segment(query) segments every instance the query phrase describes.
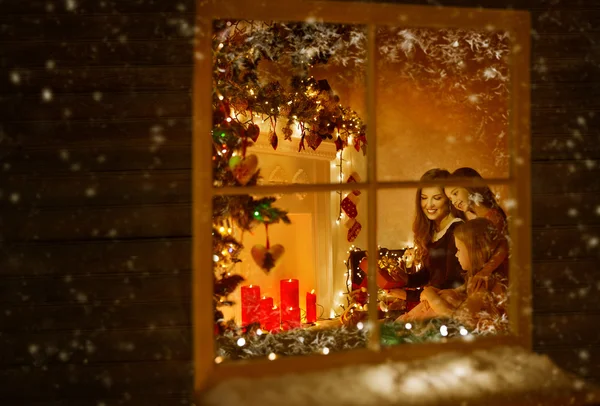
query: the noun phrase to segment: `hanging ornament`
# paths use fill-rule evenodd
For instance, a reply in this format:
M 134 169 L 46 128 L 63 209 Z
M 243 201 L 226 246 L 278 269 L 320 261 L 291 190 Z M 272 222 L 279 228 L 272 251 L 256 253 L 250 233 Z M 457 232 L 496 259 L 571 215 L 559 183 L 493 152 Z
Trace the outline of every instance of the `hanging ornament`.
M 315 132 L 311 131 L 310 131 L 306 137 L 306 139 L 308 146 L 314 150 L 316 150 L 319 146 L 323 140 L 322 138 L 318 136 Z
M 246 135 L 254 142 L 256 142 L 260 133 L 260 129 L 258 125 L 254 124 L 250 124 L 246 130 Z
M 258 170 L 258 159 L 256 155 L 250 155 L 245 158 L 240 158 L 239 156 L 233 157 L 229 160 L 229 165 L 233 172 L 234 176 L 238 182 L 242 185 L 246 185 Z
M 352 172 L 349 176 L 347 180 L 347 183 L 357 183 L 361 182 L 361 178 L 357 172 Z M 357 189 L 355 190 L 353 190 L 352 193 L 357 196 L 361 194 L 361 191 Z
M 360 232 L 362 228 L 362 225 L 354 218 L 350 218 L 344 225 L 348 228 L 347 239 L 348 242 L 352 242 L 356 239 Z
M 342 200 L 341 205 L 342 210 L 345 212 L 348 217 L 352 219 L 356 218 L 358 214 L 357 210 L 357 206 L 358 198 L 352 193 L 350 193 Z
M 269 141 L 273 149 L 276 150 L 278 145 L 278 137 L 275 131 L 274 131 L 270 134 L 269 139 Z
M 269 224 L 265 223 L 266 237 L 266 246 L 260 245 L 261 244 L 254 245 L 251 249 L 251 255 L 256 264 L 264 271 L 268 274 L 276 265 L 277 261 L 281 258 L 285 251 L 285 248 L 281 244 L 277 244 L 271 247 L 270 244 L 268 234 L 268 225 Z

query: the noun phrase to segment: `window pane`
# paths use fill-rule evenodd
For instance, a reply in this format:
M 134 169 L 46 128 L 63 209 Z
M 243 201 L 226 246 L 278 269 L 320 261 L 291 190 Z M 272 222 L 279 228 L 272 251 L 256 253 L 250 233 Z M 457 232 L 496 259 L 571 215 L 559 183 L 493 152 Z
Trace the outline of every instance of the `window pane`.
M 505 32 L 453 29 L 436 29 L 393 27 L 380 27 L 377 31 L 377 178 L 381 181 L 395 181 L 418 180 L 421 174 L 433 166 L 448 168 L 475 167 L 487 178 L 504 178 L 509 176 L 509 97 L 510 79 L 509 70 L 510 38 Z
M 353 273 L 348 270 L 362 258 L 353 255 L 353 245 L 365 246 L 367 237 L 367 192 L 346 191 L 340 194 L 331 192 L 282 194 L 270 197 L 242 195 L 213 197 L 213 254 L 215 281 L 214 294 L 216 346 L 216 362 L 231 360 L 299 355 L 325 354 L 365 347 L 367 338 L 367 286 L 364 272 Z
M 508 198 L 508 186 L 502 185 L 489 188 L 431 187 L 420 189 L 399 189 L 383 190 L 378 193 L 378 242 L 381 256 L 378 262 L 379 307 L 387 311 L 381 334 L 382 345 L 391 345 L 445 340 L 449 338 L 469 339 L 498 334 L 509 334 L 508 313 L 508 271 L 509 243 L 506 215 L 515 203 Z
M 285 184 L 316 184 L 345 182 L 350 168 L 355 172 L 354 180 L 366 179 L 366 156 L 365 75 L 366 39 L 364 26 L 298 22 L 216 20 L 213 24 L 213 90 L 212 94 L 213 116 L 213 174 L 215 187 Z M 342 172 L 329 170 L 337 165 L 342 168 Z

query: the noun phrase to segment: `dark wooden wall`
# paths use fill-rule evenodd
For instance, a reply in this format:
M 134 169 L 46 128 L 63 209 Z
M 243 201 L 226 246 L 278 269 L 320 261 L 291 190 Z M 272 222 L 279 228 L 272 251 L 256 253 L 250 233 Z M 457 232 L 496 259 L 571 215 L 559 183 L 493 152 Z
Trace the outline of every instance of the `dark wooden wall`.
M 190 171 L 193 2 L 160 0 L 103 1 L 0 0 L 0 403 L 4 405 L 186 405 L 191 390 L 190 267 Z M 600 6 L 593 0 L 576 1 L 514 0 L 512 5 L 533 11 L 533 202 L 535 350 L 551 355 L 560 366 L 588 378 L 600 382 L 600 287 L 597 277 L 600 230 L 599 106 Z M 455 1 L 443 5 L 507 7 L 504 0 Z M 52 101 L 42 100 L 45 87 L 52 91 Z

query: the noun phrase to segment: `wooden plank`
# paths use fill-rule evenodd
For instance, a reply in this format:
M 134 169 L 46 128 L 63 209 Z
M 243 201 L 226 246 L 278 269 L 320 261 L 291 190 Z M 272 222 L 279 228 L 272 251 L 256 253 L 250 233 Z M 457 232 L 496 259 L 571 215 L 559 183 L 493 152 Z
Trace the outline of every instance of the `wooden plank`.
M 124 127 L 116 133 L 96 130 L 97 137 L 89 136 L 87 132 L 78 133 L 73 143 L 60 142 L 60 134 L 55 138 L 49 133 L 42 147 L 24 147 L 19 140 L 28 143 L 35 141 L 28 134 L 12 132 L 17 138 L 12 147 L 0 148 L 4 164 L 9 166 L 11 173 L 21 173 L 49 171 L 53 172 L 70 171 L 74 163 L 82 171 L 102 171 L 108 169 L 116 171 L 149 170 L 176 170 L 191 169 L 191 129 L 178 126 L 181 130 L 167 129 L 149 121 L 145 124 L 139 125 L 139 133 L 128 132 Z M 566 161 L 600 161 L 600 136 L 587 136 L 583 138 L 577 138 L 562 134 L 555 137 L 532 137 L 532 154 L 534 161 L 555 161 L 559 163 Z M 12 135 L 5 130 L 6 135 Z M 119 127 L 108 125 L 105 127 Z M 122 138 L 118 138 L 119 132 Z
M 11 174 L 0 179 L 0 190 L 6 191 L 0 201 L 0 207 L 14 207 L 18 206 L 26 208 L 33 206 L 71 206 L 135 204 L 176 203 L 191 202 L 191 174 L 189 170 L 175 170 L 149 171 L 113 172 L 64 172 L 53 175 L 33 174 Z M 9 201 L 12 194 L 18 196 L 18 203 Z
M 533 294 L 533 307 L 535 314 L 566 312 L 593 312 L 600 313 L 600 294 L 599 296 L 600 286 L 595 284 L 570 287 L 547 287 L 534 289 Z
M 598 241 L 600 237 L 600 227 L 596 226 L 584 226 L 582 227 L 568 227 L 538 228 L 534 229 L 532 234 L 533 252 L 533 260 L 568 259 L 575 259 L 579 258 L 584 259 L 600 258 L 600 251 Z
M 563 130 L 563 132 L 555 132 L 551 134 L 532 136 L 531 142 L 532 156 L 532 161 L 543 160 L 564 160 L 583 159 L 600 160 L 600 135 L 596 134 L 587 134 L 584 136 L 576 129 L 570 130 Z
M 7 125 L 4 131 L 5 135 L 14 139 L 12 147 L 8 146 L 0 149 L 5 165 L 9 165 L 11 173 L 18 173 L 48 171 L 70 171 L 73 164 L 78 164 L 81 171 L 101 171 L 109 168 L 116 171 L 166 169 L 191 169 L 191 128 L 187 119 L 174 119 L 172 123 L 167 124 L 168 120 L 129 122 L 125 121 L 88 123 L 80 122 L 14 123 Z M 600 136 L 596 135 L 574 137 L 568 132 L 553 136 L 532 138 L 532 160 L 537 161 L 600 161 Z
M 191 203 L 185 202 L 142 205 L 136 204 L 118 206 L 92 206 L 43 208 L 37 209 L 12 210 L 4 219 L 4 229 L 9 241 L 30 241 L 35 240 L 46 241 L 88 239 L 104 239 L 110 236 L 121 239 L 142 238 L 152 238 L 189 235 L 191 231 Z M 539 227 L 590 225 L 600 225 L 600 217 L 597 213 L 600 206 L 600 194 L 593 194 L 545 195 L 533 195 L 533 225 Z
M 115 14 L 101 15 L 89 15 L 72 13 L 59 15 L 49 13 L 41 15 L 8 16 L 0 15 L 0 32 L 3 41 L 33 41 L 37 40 L 50 41 L 61 41 L 73 39 L 82 40 L 110 40 L 124 42 L 130 40 L 153 39 L 188 38 L 193 36 L 193 27 L 194 13 L 174 13 Z
M 59 121 L 65 119 L 86 119 L 90 120 L 99 119 L 153 118 L 176 117 L 189 117 L 191 113 L 191 97 L 187 92 L 105 93 L 100 100 L 95 99 L 93 94 L 53 94 L 51 101 L 44 101 L 41 95 L 25 97 L 19 96 L 7 97 L 0 99 L 0 107 L 10 119 L 5 121 L 52 120 Z
M 4 276 L 18 276 L 49 275 L 62 276 L 67 280 L 72 276 L 78 275 L 115 273 L 126 274 L 145 272 L 149 274 L 155 272 L 174 272 L 178 270 L 189 270 L 191 266 L 191 238 L 152 239 L 125 241 L 98 241 L 64 242 L 49 244 L 40 243 L 22 244 L 3 244 L 0 248 L 0 267 Z
M 112 207 L 113 208 L 89 207 L 36 211 L 27 211 L 24 216 L 12 215 L 5 218 L 5 226 L 11 241 L 42 240 L 40 241 L 91 239 L 104 239 L 108 237 L 124 239 L 135 238 L 164 238 L 191 235 L 191 204 L 187 204 L 174 204 Z
M 596 327 L 600 322 L 600 314 L 596 313 L 591 313 L 539 314 L 534 313 L 533 320 L 533 324 L 534 346 L 538 348 L 544 347 L 547 348 L 567 345 L 595 345 L 600 346 L 600 335 Z
M 0 201 L 0 207 L 18 207 L 28 208 L 32 206 L 45 207 L 65 206 L 138 204 L 173 203 L 190 202 L 190 170 L 159 170 L 111 172 L 82 172 L 78 165 L 53 174 L 40 172 L 23 174 L 11 173 L 0 179 L 0 190 L 5 191 Z M 532 194 L 591 193 L 600 192 L 600 182 L 595 181 L 600 177 L 600 166 L 598 161 L 573 161 L 560 163 L 546 162 L 535 162 L 532 166 Z M 16 203 L 9 198 L 13 195 L 19 196 Z
M 86 364 L 120 362 L 140 362 L 150 360 L 162 361 L 181 360 L 191 360 L 192 345 L 191 329 L 186 327 L 130 330 L 98 330 L 88 331 L 76 330 L 60 332 L 23 333 L 3 334 L 0 338 L 0 364 L 3 368 L 18 366 L 34 366 L 38 368 L 51 365 L 63 364 L 67 362 L 71 364 Z
M 83 172 L 103 171 L 108 169 L 116 171 L 147 170 L 191 170 L 191 145 L 175 145 L 178 140 L 166 140 L 163 135 L 157 134 L 153 136 L 146 135 L 143 140 L 129 141 L 129 135 L 126 135 L 127 139 L 113 141 L 113 145 L 87 146 L 82 141 L 80 146 L 64 145 L 56 148 L 30 149 L 15 147 L 7 150 L 3 160 L 4 167 L 9 167 L 12 173 L 22 173 L 59 172 L 72 171 L 74 167 Z M 183 133 L 176 136 L 183 138 L 190 133 Z M 0 154 L 4 153 L 0 148 Z M 192 141 L 188 140 L 188 144 Z
M 0 370 L 0 379 L 3 383 L 0 387 L 0 398 L 6 402 L 18 399 L 20 403 L 3 403 L 7 404 L 23 404 L 24 401 L 37 400 L 85 399 L 90 404 L 90 397 L 94 405 L 105 397 L 110 398 L 127 398 L 126 392 L 135 397 L 145 398 L 151 404 L 157 404 L 153 402 L 154 395 L 175 395 L 179 397 L 191 390 L 191 367 L 188 361 L 150 361 L 135 363 L 120 363 L 101 365 L 75 365 L 71 364 L 51 366 L 47 368 L 23 367 Z
M 589 225 L 600 225 L 600 194 L 596 192 L 578 194 L 574 193 L 562 194 L 558 193 L 548 194 L 537 194 L 532 196 L 532 222 L 534 226 L 568 226 L 584 224 Z
M 189 270 L 179 270 L 175 269 L 161 274 L 154 273 L 131 272 L 126 274 L 106 275 L 91 274 L 87 275 L 62 276 L 22 277 L 3 277 L 0 286 L 0 303 L 7 306 L 13 304 L 18 306 L 33 303 L 41 305 L 46 304 L 66 304 L 70 303 L 78 305 L 83 302 L 97 304 L 113 304 L 117 302 L 128 303 L 145 303 L 171 301 L 189 301 L 191 293 L 191 274 Z
M 555 162 L 534 162 L 532 165 L 532 194 L 565 193 L 595 193 L 600 192 L 600 183 L 596 180 L 600 178 L 600 161 L 587 161 Z
M 600 123 L 600 115 L 596 113 L 592 107 L 592 102 L 588 108 L 567 108 L 559 106 L 553 107 L 532 109 L 532 134 L 543 136 L 549 134 L 569 132 L 574 137 L 584 137 L 588 134 L 593 135 L 598 135 L 593 132 L 593 128 L 597 128 Z
M 73 9 L 67 8 L 67 3 L 61 2 L 52 3 L 45 0 L 28 0 L 26 3 L 18 0 L 0 0 L 0 9 L 4 15 L 13 14 L 40 14 L 44 15 L 51 12 L 53 15 L 70 14 L 100 14 L 135 13 L 148 13 L 181 12 L 194 9 L 195 5 L 193 0 L 183 0 L 176 2 L 163 2 L 159 1 L 147 2 L 128 1 L 124 2 L 119 0 L 105 0 L 100 2 L 93 0 L 78 0 Z
M 556 288 L 572 288 L 578 286 L 597 286 L 597 279 L 598 263 L 596 259 L 580 260 L 554 260 L 533 262 L 533 283 L 534 287 Z
M 143 272 L 172 272 L 178 270 L 190 269 L 191 259 L 190 238 L 165 238 L 124 240 L 68 241 L 17 243 L 4 244 L 0 258 L 0 268 L 5 276 L 54 275 L 63 275 L 67 278 L 74 275 Z M 539 261 L 568 260 L 596 261 L 598 257 L 598 246 L 590 246 L 588 235 L 599 235 L 600 229 L 588 227 L 584 231 L 574 228 L 538 229 L 533 230 L 533 259 Z
M 153 41 L 130 41 L 122 43 L 116 41 L 108 42 L 67 42 L 53 43 L 31 42 L 17 42 L 3 43 L 0 49 L 0 62 L 7 68 L 19 70 L 34 67 L 45 68 L 48 61 L 53 61 L 57 67 L 86 67 L 91 66 L 102 67 L 106 66 L 121 67 L 132 65 L 141 66 L 163 66 L 180 65 L 191 66 L 193 61 L 193 47 L 191 41 L 171 40 L 155 40 Z
M 182 301 L 170 302 L 129 303 L 125 300 L 116 300 L 114 304 L 108 305 L 97 305 L 86 300 L 88 304 L 44 305 L 33 304 L 18 306 L 12 305 L 9 310 L 0 313 L 0 322 L 3 327 L 3 333 L 16 332 L 59 331 L 78 329 L 83 330 L 100 329 L 137 328 L 180 327 L 190 326 L 191 321 L 190 317 L 191 303 Z
M 159 148 L 163 146 L 176 145 L 191 147 L 191 117 L 176 118 L 163 118 L 157 117 L 152 119 L 126 120 L 108 120 L 100 121 L 78 120 L 38 122 L 3 123 L 4 134 L 9 138 L 14 139 L 16 143 L 25 149 L 46 148 L 55 151 L 77 149 L 82 150 L 101 146 L 130 148 L 134 146 L 152 148 Z
M 597 101 L 600 96 L 600 85 L 596 83 L 587 83 L 583 82 L 579 83 L 556 82 L 548 83 L 542 82 L 532 85 L 531 102 L 533 110 L 542 110 L 551 108 L 570 109 L 597 109 L 599 106 Z
M 9 76 L 3 77 L 0 81 L 0 93 L 19 92 L 17 93 L 39 94 L 40 90 L 52 84 L 53 91 L 63 93 L 81 93 L 88 92 L 100 98 L 105 92 L 133 91 L 190 90 L 192 82 L 192 66 L 151 66 L 143 67 L 135 66 L 113 67 L 58 67 L 52 70 L 44 69 L 18 69 L 19 84 L 12 83 Z

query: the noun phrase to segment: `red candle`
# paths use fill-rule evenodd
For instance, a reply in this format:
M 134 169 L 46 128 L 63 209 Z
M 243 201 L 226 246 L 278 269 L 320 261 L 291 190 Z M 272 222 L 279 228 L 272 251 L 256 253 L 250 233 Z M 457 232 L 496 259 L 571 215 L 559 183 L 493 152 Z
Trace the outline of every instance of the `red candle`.
M 251 285 L 249 286 L 242 286 L 241 289 L 242 313 L 242 326 L 246 326 L 252 323 L 259 322 L 260 291 L 260 287 Z
M 311 292 L 307 292 L 306 295 L 306 322 L 309 323 L 315 323 L 317 319 L 316 312 L 316 295 L 314 292 L 314 288 Z
M 299 296 L 299 281 L 296 279 L 280 280 L 280 296 L 281 318 L 281 323 L 284 330 L 300 327 L 301 323 L 300 319 Z
M 277 307 L 273 305 L 273 298 L 269 297 L 263 297 L 260 301 L 260 315 L 261 325 L 264 330 L 268 331 L 273 332 L 278 330 L 280 326 L 280 315 Z

